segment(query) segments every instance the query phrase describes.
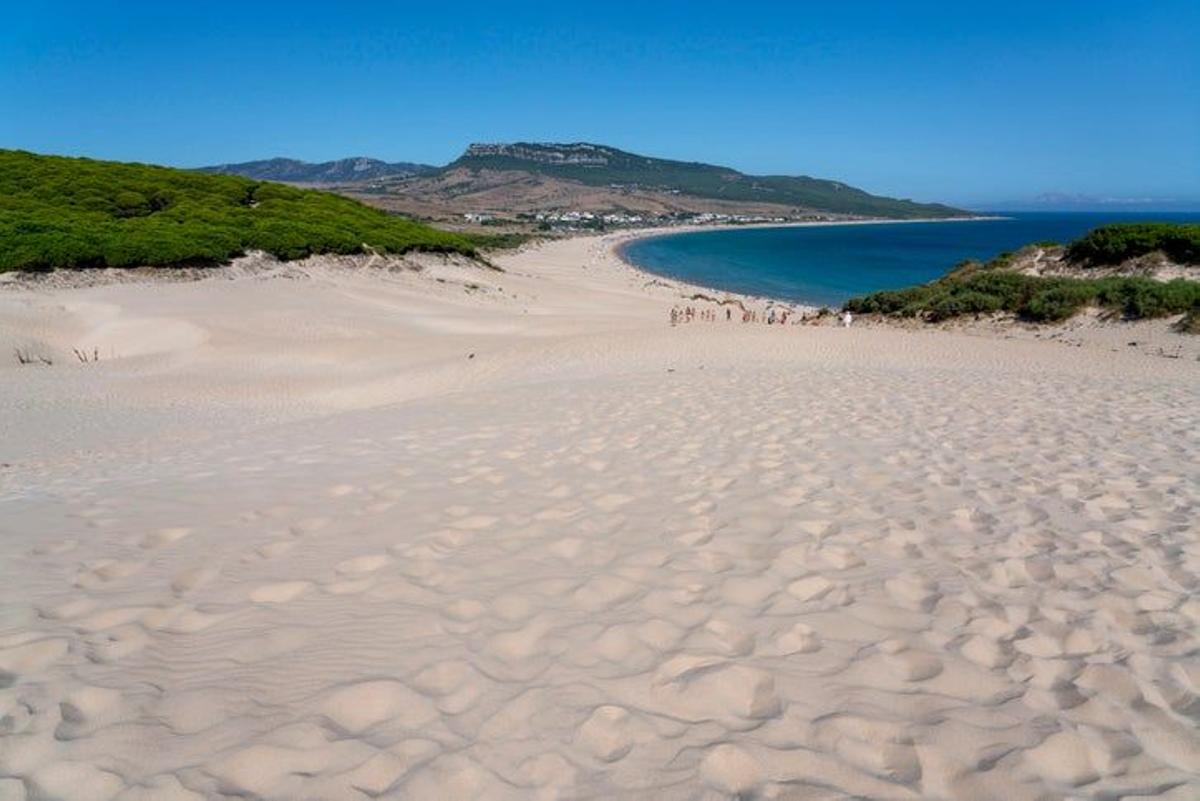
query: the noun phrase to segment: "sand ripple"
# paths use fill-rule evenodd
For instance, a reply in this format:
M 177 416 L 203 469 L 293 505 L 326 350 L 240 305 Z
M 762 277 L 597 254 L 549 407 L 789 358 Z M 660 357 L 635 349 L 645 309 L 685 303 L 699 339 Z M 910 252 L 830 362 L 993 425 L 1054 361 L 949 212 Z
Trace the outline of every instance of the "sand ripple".
M 3 626 L 0 630 L 0 798 L 77 799 L 655 798 L 904 799 L 1195 798 L 1200 792 L 1200 470 L 1196 387 L 1024 373 L 801 364 L 786 372 L 739 367 L 546 384 L 353 413 L 180 452 L 151 464 L 78 471 L 41 492 L 14 495 L 3 507 Z

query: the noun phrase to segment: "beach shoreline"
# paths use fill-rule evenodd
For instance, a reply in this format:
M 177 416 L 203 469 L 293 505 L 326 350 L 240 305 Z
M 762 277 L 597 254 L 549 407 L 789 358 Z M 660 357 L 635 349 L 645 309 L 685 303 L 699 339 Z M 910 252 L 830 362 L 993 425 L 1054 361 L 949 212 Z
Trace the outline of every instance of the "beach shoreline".
M 885 218 L 853 220 L 804 221 L 773 223 L 717 224 L 713 225 L 705 224 L 657 227 L 631 230 L 627 232 L 628 236 L 616 245 L 616 255 L 631 265 L 646 272 L 650 272 L 628 260 L 624 255 L 621 249 L 632 242 L 667 237 L 678 234 L 755 229 L 855 226 L 859 225 L 902 224 L 995 221 L 1010 219 L 1004 216 L 990 215 L 943 218 L 890 219 Z

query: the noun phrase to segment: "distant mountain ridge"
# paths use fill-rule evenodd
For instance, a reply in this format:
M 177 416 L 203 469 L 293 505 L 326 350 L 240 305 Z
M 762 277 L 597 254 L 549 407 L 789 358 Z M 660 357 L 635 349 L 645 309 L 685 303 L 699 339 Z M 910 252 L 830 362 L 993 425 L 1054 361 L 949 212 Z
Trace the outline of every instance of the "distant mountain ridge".
M 316 163 L 287 158 L 280 158 L 203 167 L 196 170 L 204 173 L 237 175 L 253 179 L 297 183 L 314 183 L 329 184 L 368 181 L 389 178 L 403 178 L 435 172 L 437 168 L 427 165 L 405 162 L 391 163 L 367 157 L 351 157 L 338 160 Z
M 970 212 L 950 206 L 875 195 L 838 181 L 805 176 L 749 175 L 724 166 L 651 157 L 589 142 L 560 143 L 471 143 L 459 158 L 442 167 L 403 162 L 393 163 L 362 157 L 317 163 L 281 158 L 200 168 L 200 172 L 233 174 L 258 180 L 337 185 L 342 192 L 402 213 L 451 218 L 466 212 L 484 212 L 502 215 L 560 209 L 602 211 L 619 210 L 658 215 L 689 211 L 794 218 L 818 215 L 904 219 L 970 216 Z
M 925 203 L 874 195 L 837 181 L 801 176 L 758 176 L 745 174 L 731 168 L 697 162 L 687 162 L 643 156 L 592 143 L 517 143 L 477 143 L 469 145 L 463 155 L 440 171 L 469 170 L 523 171 L 576 181 L 591 186 L 614 186 L 675 192 L 696 197 L 745 203 L 762 203 L 843 214 L 900 218 L 966 216 L 968 212 L 942 204 Z
M 1076 193 L 1048 192 L 1029 198 L 990 202 L 988 208 L 1010 211 L 1113 211 L 1132 212 L 1193 211 L 1200 210 L 1200 197 L 1124 196 L 1100 196 Z

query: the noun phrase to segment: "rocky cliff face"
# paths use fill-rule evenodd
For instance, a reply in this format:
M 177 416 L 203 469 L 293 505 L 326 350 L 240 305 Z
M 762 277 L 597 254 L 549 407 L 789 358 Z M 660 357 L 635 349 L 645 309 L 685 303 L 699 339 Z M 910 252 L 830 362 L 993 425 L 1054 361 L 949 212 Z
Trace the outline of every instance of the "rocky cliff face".
M 503 157 L 543 164 L 578 165 L 607 165 L 610 161 L 612 153 L 605 148 L 587 143 L 565 144 L 495 143 L 472 143 L 468 147 L 462 158 Z

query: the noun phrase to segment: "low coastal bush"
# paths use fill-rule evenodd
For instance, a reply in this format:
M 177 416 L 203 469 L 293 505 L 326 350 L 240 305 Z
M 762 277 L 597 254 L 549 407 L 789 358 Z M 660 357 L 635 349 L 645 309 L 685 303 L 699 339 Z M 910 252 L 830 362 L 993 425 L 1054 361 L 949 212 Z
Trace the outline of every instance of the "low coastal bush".
M 371 250 L 398 254 L 414 250 L 475 255 L 482 243 L 468 235 L 440 231 L 333 194 L 230 176 L 204 174 L 171 168 L 39 155 L 0 149 L 0 271 L 69 268 L 206 265 L 222 263 L 249 250 L 263 250 L 282 259 L 296 259 L 315 254 L 354 254 Z
M 1130 319 L 1155 318 L 1200 310 L 1200 282 L 1179 279 L 1163 282 L 1137 277 L 1110 277 L 1095 279 L 1031 276 L 1013 272 L 985 271 L 958 277 L 950 277 L 925 285 L 906 289 L 880 292 L 847 301 L 844 309 L 856 313 L 919 318 L 936 322 L 968 314 L 1008 312 L 1026 320 L 1037 322 L 1056 322 L 1067 319 L 1088 306 L 1096 306 L 1116 312 Z
M 1177 264 L 1200 264 L 1200 224 L 1142 223 L 1105 225 L 1097 228 L 1067 246 L 1066 255 L 1067 261 L 1093 265 L 1112 265 L 1153 252 L 1160 251 Z

